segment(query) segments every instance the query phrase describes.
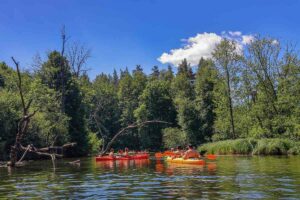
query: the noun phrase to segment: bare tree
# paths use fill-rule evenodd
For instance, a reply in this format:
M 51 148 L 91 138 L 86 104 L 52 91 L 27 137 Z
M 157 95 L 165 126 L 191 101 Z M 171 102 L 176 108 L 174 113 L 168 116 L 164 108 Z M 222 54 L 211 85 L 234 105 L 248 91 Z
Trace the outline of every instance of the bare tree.
M 65 110 L 65 76 L 68 63 L 67 63 L 65 59 L 64 60 L 64 61 L 62 65 L 61 64 L 60 76 L 62 89 L 61 100 L 61 112 L 64 112 Z M 61 30 L 62 45 L 61 56 L 64 57 L 65 47 L 66 49 L 66 44 L 68 39 L 66 35 L 65 27 L 64 24 Z
M 22 146 L 21 147 L 21 142 L 24 136 L 26 135 L 31 118 L 36 114 L 37 110 L 31 113 L 29 111 L 30 106 L 32 102 L 32 100 L 30 100 L 27 102 L 25 102 L 22 86 L 22 80 L 20 71 L 19 67 L 19 63 L 12 57 L 12 59 L 16 67 L 17 71 L 18 78 L 17 85 L 19 92 L 21 100 L 23 111 L 23 115 L 19 121 L 18 126 L 15 142 L 15 144 L 11 147 L 10 158 L 10 165 L 13 166 L 14 166 L 17 161 L 17 155 L 20 150 L 21 150 Z
M 84 45 L 78 42 L 73 42 L 68 48 L 67 55 L 66 55 L 73 74 L 78 78 L 81 74 L 87 71 L 86 64 L 88 60 L 91 56 L 91 49 L 88 48 Z
M 32 62 L 32 64 L 31 65 L 34 73 L 35 73 L 41 70 L 43 62 L 43 61 L 39 53 L 38 53 L 33 57 Z

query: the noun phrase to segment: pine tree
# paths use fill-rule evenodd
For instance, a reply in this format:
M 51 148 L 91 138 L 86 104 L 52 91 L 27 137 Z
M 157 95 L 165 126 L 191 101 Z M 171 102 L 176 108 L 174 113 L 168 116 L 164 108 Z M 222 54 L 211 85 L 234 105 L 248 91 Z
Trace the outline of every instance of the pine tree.
M 160 73 L 158 66 L 154 66 L 152 69 L 152 73 L 150 75 L 151 79 L 155 80 L 153 79 L 159 79 Z
M 72 77 L 71 72 L 68 63 L 65 58 L 66 57 L 61 56 L 59 52 L 54 51 L 49 54 L 48 59 L 42 66 L 41 70 L 39 72 L 42 82 L 50 88 L 55 90 L 61 99 L 61 112 L 66 114 L 70 118 L 69 123 L 69 136 L 71 142 L 76 142 L 81 145 L 77 145 L 72 155 L 83 155 L 87 153 L 87 136 L 85 118 L 85 111 L 83 105 L 83 99 L 78 82 L 79 81 Z
M 113 74 L 113 83 L 115 87 L 118 85 L 119 81 L 119 79 L 117 71 L 114 69 Z

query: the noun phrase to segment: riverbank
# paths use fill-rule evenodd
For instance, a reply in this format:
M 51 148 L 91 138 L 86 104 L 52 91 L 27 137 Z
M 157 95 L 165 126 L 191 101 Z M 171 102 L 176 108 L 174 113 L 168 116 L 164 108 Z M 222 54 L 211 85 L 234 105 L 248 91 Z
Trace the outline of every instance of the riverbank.
M 295 141 L 287 139 L 275 138 L 270 139 L 243 139 L 227 140 L 209 143 L 204 144 L 198 147 L 199 151 L 213 154 L 224 155 L 232 154 L 251 155 L 289 155 L 287 154 L 296 155 L 300 155 L 300 141 Z

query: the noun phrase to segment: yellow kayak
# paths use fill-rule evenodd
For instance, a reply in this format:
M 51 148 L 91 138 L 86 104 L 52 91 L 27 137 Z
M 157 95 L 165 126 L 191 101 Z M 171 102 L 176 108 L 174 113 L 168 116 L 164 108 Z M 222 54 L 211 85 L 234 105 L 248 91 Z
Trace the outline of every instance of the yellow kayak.
M 191 164 L 204 165 L 205 163 L 205 161 L 200 159 L 189 159 L 177 158 L 171 159 L 173 158 L 169 157 L 167 158 L 167 162 L 173 163 L 184 164 Z

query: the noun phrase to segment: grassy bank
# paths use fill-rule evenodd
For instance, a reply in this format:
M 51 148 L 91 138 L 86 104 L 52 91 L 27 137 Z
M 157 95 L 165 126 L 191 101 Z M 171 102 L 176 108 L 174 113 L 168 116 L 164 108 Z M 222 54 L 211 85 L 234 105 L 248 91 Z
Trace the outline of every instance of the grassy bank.
M 245 139 L 227 140 L 210 143 L 207 143 L 198 147 L 198 151 L 204 152 L 222 155 L 234 154 L 253 155 L 285 155 L 289 154 L 300 155 L 300 141 L 296 142 L 288 139 L 273 138 L 275 139 Z

